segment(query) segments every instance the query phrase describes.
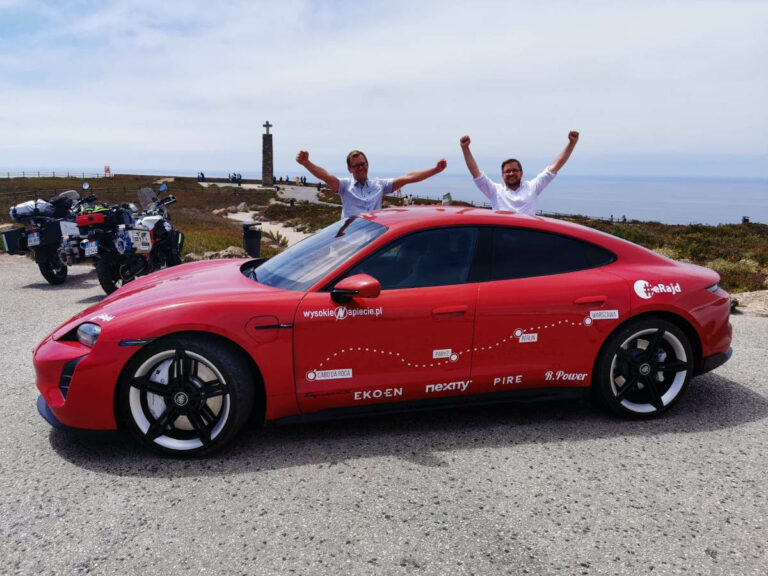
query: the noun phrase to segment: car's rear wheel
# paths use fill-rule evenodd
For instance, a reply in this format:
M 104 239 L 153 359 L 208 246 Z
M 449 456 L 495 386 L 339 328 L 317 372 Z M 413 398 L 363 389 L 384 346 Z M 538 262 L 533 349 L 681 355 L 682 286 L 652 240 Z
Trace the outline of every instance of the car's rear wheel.
M 148 346 L 134 357 L 125 370 L 118 394 L 118 408 L 123 421 L 141 441 L 152 448 L 168 454 L 183 456 L 212 452 L 221 448 L 233 439 L 248 419 L 254 405 L 254 389 L 250 370 L 239 353 L 227 344 L 191 336 L 180 336 L 159 341 Z
M 601 398 L 610 409 L 621 415 L 633 417 L 650 417 L 660 414 L 678 400 L 686 388 L 692 376 L 693 368 L 693 352 L 687 336 L 679 327 L 663 319 L 649 317 L 630 322 L 611 337 L 603 348 L 596 369 L 596 382 Z

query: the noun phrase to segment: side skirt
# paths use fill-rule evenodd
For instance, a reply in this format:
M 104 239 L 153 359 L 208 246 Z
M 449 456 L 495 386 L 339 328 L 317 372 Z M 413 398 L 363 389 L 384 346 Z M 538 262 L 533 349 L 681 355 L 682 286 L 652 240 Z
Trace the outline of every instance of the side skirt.
M 589 397 L 589 387 L 569 387 L 565 388 L 547 388 L 527 390 L 511 391 L 479 395 L 454 397 L 402 402 L 385 403 L 372 405 L 344 407 L 324 410 L 308 414 L 299 414 L 265 422 L 266 426 L 278 426 L 299 423 L 324 421 L 384 414 L 405 413 L 441 409 L 511 403 L 529 403 L 553 401 L 568 401 L 585 399 Z

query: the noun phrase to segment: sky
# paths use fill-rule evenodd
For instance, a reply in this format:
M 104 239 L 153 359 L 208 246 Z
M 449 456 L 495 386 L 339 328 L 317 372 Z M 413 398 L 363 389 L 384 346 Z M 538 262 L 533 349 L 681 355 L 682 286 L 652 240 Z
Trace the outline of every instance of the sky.
M 334 172 L 346 173 L 344 159 L 352 148 L 367 152 L 372 174 L 398 173 L 431 167 L 443 156 L 448 162 L 447 173 L 466 173 L 458 138 L 467 133 L 481 169 L 514 155 L 525 163 L 550 163 L 566 144 L 568 130 L 580 130 L 580 141 L 565 170 L 574 175 L 622 175 L 742 178 L 768 178 L 768 1 L 647 0 L 605 1 L 435 1 L 211 0 L 0 0 L 0 172 L 24 169 L 101 171 L 106 164 L 115 172 L 182 173 L 239 171 L 246 177 L 260 177 L 263 126 L 268 119 L 273 126 L 275 174 L 307 174 L 294 160 L 298 150 L 308 150 L 312 161 Z

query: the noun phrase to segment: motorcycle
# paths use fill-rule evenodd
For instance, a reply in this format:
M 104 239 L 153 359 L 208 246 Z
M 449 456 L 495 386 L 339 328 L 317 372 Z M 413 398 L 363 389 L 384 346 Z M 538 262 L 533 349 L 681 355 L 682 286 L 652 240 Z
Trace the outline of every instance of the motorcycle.
M 32 251 L 42 276 L 52 285 L 62 284 L 66 279 L 68 274 L 68 263 L 59 257 L 59 251 L 64 237 L 79 233 L 76 221 L 77 216 L 83 211 L 88 203 L 94 201 L 96 197 L 92 195 L 82 199 L 76 190 L 68 190 L 47 201 L 40 199 L 28 201 L 11 207 L 9 214 L 11 219 L 25 226 L 4 232 L 2 236 L 6 251 L 11 254 L 22 254 Z M 88 183 L 83 183 L 83 191 L 88 190 Z
M 125 283 L 156 270 L 181 263 L 184 235 L 172 227 L 166 207 L 177 201 L 172 194 L 160 200 L 151 188 L 141 188 L 138 193 L 139 202 L 142 207 L 141 213 L 134 203 L 117 205 L 104 212 L 79 216 L 77 221 L 82 233 L 87 236 L 84 246 L 84 253 L 96 255 L 96 270 L 99 283 L 107 294 L 112 293 Z M 163 192 L 168 188 L 163 183 L 158 191 Z

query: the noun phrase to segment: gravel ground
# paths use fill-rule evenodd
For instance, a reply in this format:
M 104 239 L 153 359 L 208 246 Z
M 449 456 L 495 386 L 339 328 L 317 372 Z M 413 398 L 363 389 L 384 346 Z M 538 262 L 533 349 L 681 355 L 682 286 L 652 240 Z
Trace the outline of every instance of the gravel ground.
M 214 458 L 186 461 L 168 460 L 147 452 L 122 433 L 73 433 L 51 429 L 36 413 L 32 349 L 54 326 L 103 296 L 91 267 L 75 267 L 66 285 L 49 287 L 29 259 L 0 255 L 2 320 L 10 337 L 0 353 L 0 411 L 5 439 L 0 448 L 0 574 L 369 574 L 682 574 L 763 575 L 768 573 L 768 503 L 766 499 L 768 384 L 762 372 L 768 341 L 768 317 L 748 312 L 733 315 L 735 357 L 715 372 L 696 379 L 681 403 L 662 418 L 643 422 L 623 422 L 583 403 L 478 408 L 277 428 L 245 434 L 231 449 Z

